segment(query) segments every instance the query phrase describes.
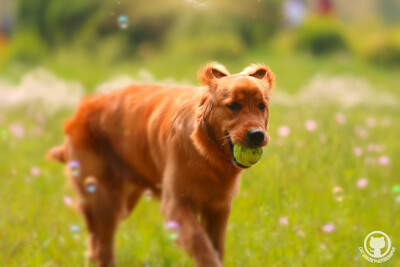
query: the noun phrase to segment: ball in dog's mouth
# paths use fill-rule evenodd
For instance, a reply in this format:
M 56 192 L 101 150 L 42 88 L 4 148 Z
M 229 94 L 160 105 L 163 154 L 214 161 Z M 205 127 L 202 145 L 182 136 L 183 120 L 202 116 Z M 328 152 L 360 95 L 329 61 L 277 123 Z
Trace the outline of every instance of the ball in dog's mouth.
M 244 166 L 248 167 L 253 165 L 259 161 L 261 157 L 263 151 L 262 148 L 249 148 L 241 146 L 237 144 L 234 145 L 233 153 L 234 157 L 238 163 L 239 163 Z
M 233 144 L 228 134 L 226 136 L 230 152 L 231 152 L 233 159 L 233 163 L 237 166 L 241 168 L 247 168 L 253 165 L 259 161 L 261 157 L 263 152 L 262 147 L 254 148 L 245 147 L 238 144 Z

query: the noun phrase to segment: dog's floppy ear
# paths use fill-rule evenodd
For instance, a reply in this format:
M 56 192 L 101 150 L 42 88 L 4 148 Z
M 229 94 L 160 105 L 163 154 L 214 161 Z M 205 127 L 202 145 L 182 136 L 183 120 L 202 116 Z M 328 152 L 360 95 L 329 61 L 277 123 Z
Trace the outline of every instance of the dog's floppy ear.
M 198 73 L 198 77 L 200 81 L 204 84 L 209 86 L 211 85 L 213 80 L 222 78 L 227 76 L 230 75 L 229 73 L 224 66 L 216 62 L 211 62 L 202 67 Z
M 269 85 L 269 88 L 272 88 L 274 86 L 274 82 L 275 78 L 273 73 L 272 72 L 269 67 L 268 67 L 263 64 L 253 64 L 248 67 L 244 69 L 241 73 L 242 74 L 254 77 L 258 79 L 267 81 Z

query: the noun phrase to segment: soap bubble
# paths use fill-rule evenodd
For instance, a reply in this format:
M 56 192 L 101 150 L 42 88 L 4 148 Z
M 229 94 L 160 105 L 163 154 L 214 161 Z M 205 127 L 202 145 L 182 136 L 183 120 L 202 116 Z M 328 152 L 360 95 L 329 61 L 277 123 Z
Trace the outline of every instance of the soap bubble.
M 164 228 L 167 230 L 168 234 L 168 238 L 172 240 L 176 240 L 179 236 L 180 228 L 181 227 L 179 223 L 175 221 L 169 221 L 165 224 Z
M 70 228 L 70 232 L 75 233 L 80 231 L 80 226 L 78 225 L 71 225 Z
M 86 178 L 84 184 L 85 186 L 85 190 L 89 193 L 93 193 L 97 191 L 97 181 L 95 177 L 91 176 L 90 176 Z
M 153 194 L 151 190 L 146 190 L 144 193 L 144 197 L 146 201 L 149 201 L 153 199 Z
M 121 29 L 126 29 L 128 26 L 129 22 L 129 18 L 125 15 L 120 15 L 117 20 L 118 24 Z
M 344 193 L 342 188 L 338 186 L 337 186 L 333 188 L 332 193 L 335 201 L 340 202 L 342 201 L 344 197 Z
M 68 163 L 68 167 L 72 176 L 76 177 L 80 175 L 81 171 L 81 167 L 80 162 L 76 160 L 73 160 Z
M 97 189 L 97 186 L 92 184 L 88 184 L 90 185 L 86 185 L 86 191 L 90 193 L 94 193 Z

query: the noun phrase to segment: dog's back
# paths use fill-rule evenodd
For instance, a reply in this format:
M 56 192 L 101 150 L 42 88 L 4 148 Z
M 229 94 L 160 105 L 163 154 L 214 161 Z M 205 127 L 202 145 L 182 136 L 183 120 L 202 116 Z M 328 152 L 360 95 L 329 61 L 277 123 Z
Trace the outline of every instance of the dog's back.
M 161 182 L 161 176 L 169 153 L 167 148 L 170 135 L 176 134 L 176 128 L 186 129 L 187 134 L 181 134 L 181 141 L 185 142 L 184 138 L 189 138 L 190 132 L 194 126 L 193 118 L 194 114 L 193 104 L 204 89 L 200 87 L 186 87 L 151 85 L 132 85 L 127 88 L 100 95 L 95 95 L 84 99 L 73 116 L 63 126 L 68 139 L 63 145 L 52 148 L 48 153 L 48 157 L 63 162 L 74 160 L 74 156 L 69 153 L 73 146 L 92 151 L 96 154 L 108 159 L 104 163 L 118 169 L 118 176 L 124 176 L 122 170 L 127 174 L 133 171 L 141 178 L 132 180 L 142 185 L 153 187 Z

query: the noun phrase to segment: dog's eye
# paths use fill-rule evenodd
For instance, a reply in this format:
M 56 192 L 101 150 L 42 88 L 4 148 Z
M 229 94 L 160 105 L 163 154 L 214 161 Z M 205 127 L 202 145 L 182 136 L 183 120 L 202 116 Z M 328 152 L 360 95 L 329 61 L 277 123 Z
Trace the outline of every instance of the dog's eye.
M 266 107 L 264 103 L 260 103 L 258 106 L 258 107 L 260 111 L 264 111 Z
M 242 105 L 241 104 L 237 102 L 233 102 L 233 103 L 227 105 L 228 108 L 232 111 L 239 111 L 242 107 Z

